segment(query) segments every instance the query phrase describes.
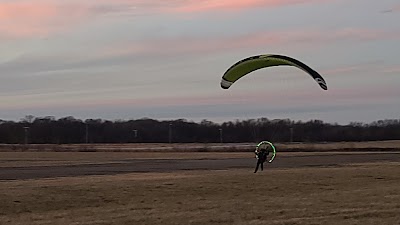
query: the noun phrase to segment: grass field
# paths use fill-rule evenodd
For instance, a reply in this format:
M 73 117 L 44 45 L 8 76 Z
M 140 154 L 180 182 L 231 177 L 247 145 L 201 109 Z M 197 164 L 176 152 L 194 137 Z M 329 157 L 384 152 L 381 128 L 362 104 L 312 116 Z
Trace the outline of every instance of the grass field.
M 0 180 L 0 224 L 47 224 L 51 225 L 62 224 L 136 224 L 166 225 L 173 224 L 247 224 L 251 225 L 264 224 L 283 225 L 300 224 L 314 224 L 335 225 L 339 224 L 386 225 L 400 224 L 400 162 L 389 162 L 340 165 L 339 161 L 337 165 L 326 167 L 313 167 L 274 169 L 269 168 L 254 175 L 251 169 L 208 170 L 183 171 L 164 173 L 132 173 L 113 175 L 70 177 L 6 181 Z M 243 158 L 254 157 L 249 151 L 243 152 L 191 152 L 127 151 L 111 150 L 109 145 L 104 152 L 66 152 L 36 151 L 20 152 L 6 151 L 0 152 L 0 168 L 63 165 L 77 165 L 89 163 L 108 163 L 124 159 L 195 159 L 218 158 Z M 298 157 L 310 154 L 330 154 L 337 150 L 343 151 L 339 154 L 347 154 L 341 143 L 332 144 L 319 152 L 283 152 L 278 155 L 291 155 Z M 375 143 L 343 143 L 355 147 L 354 151 L 360 152 L 364 149 L 380 151 Z M 399 141 L 378 143 L 388 149 L 398 148 Z M 305 144 L 296 144 L 304 147 Z
M 0 167 L 39 166 L 64 165 L 75 165 L 112 162 L 120 160 L 139 159 L 194 159 L 217 158 L 234 158 L 253 157 L 252 152 L 249 153 L 245 152 L 235 152 L 231 153 L 223 152 L 196 152 L 195 154 L 182 152 L 130 152 L 0 152 Z
M 261 173 L 254 174 L 250 171 L 241 169 L 225 171 L 198 171 L 167 173 L 137 173 L 109 176 L 88 176 L 82 177 L 0 182 L 0 224 L 151 224 L 324 224 L 328 225 L 347 224 L 363 224 L 367 225 L 378 224 L 400 224 L 400 163 L 386 163 L 384 164 L 362 164 L 331 168 L 307 168 L 266 170 Z
M 188 152 L 153 152 L 148 152 L 0 152 L 0 168 L 5 167 L 19 167 L 42 166 L 73 165 L 108 163 L 112 163 L 118 161 L 134 159 L 199 159 L 197 160 L 206 159 L 243 158 L 254 158 L 254 154 L 252 151 L 246 152 L 194 152 L 196 153 Z M 278 152 L 278 157 L 287 156 L 292 156 L 321 155 L 325 155 L 338 154 L 342 155 L 349 154 L 360 154 L 367 153 L 362 151 L 352 152 L 337 152 L 331 151 L 329 152 Z M 374 153 L 378 154 L 381 152 L 367 152 L 370 153 Z

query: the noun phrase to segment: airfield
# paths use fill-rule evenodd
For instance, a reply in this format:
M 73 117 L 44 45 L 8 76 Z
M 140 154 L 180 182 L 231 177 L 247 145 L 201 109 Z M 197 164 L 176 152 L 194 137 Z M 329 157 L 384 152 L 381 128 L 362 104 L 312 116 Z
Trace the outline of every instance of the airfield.
M 0 187 L 3 191 L 0 195 L 0 224 L 368 224 L 400 224 L 400 141 L 381 142 L 292 144 L 277 144 L 277 155 L 273 163 L 266 163 L 263 171 L 254 174 L 255 161 L 252 144 L 160 144 L 62 145 L 0 146 Z

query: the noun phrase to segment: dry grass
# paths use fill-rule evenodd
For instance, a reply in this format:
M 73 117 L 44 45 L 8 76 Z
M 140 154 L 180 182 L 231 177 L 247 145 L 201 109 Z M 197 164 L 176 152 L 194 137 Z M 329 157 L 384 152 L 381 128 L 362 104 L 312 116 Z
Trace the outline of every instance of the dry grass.
M 69 165 L 96 164 L 117 162 L 120 161 L 134 159 L 213 159 L 236 158 L 253 158 L 254 156 L 253 151 L 247 152 L 0 152 L 0 168 L 5 167 L 19 167 L 42 166 Z M 339 154 L 362 154 L 366 153 L 361 151 L 357 152 L 336 152 L 330 151 L 328 152 L 279 152 L 279 157 L 286 156 L 326 155 Z M 382 154 L 382 152 L 377 152 L 375 153 Z
M 112 176 L 90 176 L 84 177 L 0 182 L 1 193 L 0 198 L 0 224 L 136 224 L 164 224 L 253 224 L 314 224 L 335 225 L 340 224 L 389 225 L 400 224 L 400 163 L 386 163 L 384 164 L 368 164 L 331 168 L 321 168 L 270 170 L 255 174 L 248 170 L 210 171 L 199 171 L 172 173 L 137 173 Z
M 337 142 L 315 143 L 293 143 L 277 145 L 283 149 L 293 151 L 338 151 L 336 150 L 345 151 L 371 151 L 369 150 L 377 151 L 381 150 L 385 151 L 392 150 L 396 150 L 396 151 L 400 150 L 400 140 L 392 140 L 388 141 L 377 141 L 355 142 Z
M 219 158 L 240 158 L 253 157 L 252 152 L 230 152 L 232 153 L 224 152 L 176 152 L 0 152 L 0 167 L 15 167 L 40 166 L 63 165 L 73 165 L 99 163 L 108 163 L 121 160 L 138 159 L 196 159 Z

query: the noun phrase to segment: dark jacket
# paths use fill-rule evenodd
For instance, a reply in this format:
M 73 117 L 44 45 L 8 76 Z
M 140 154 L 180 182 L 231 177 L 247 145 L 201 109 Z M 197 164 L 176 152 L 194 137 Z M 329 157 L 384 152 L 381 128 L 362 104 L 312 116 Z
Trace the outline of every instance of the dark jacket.
M 269 153 L 269 152 L 265 150 L 262 150 L 258 152 L 257 155 L 258 161 L 263 162 L 265 162 Z

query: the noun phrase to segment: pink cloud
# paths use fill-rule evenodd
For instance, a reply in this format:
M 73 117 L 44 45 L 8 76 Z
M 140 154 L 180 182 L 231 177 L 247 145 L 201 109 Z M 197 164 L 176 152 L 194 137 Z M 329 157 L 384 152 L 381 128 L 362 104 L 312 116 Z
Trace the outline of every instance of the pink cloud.
M 250 0 L 246 1 L 238 0 L 210 0 L 206 1 L 190 0 L 177 0 L 167 1 L 157 0 L 153 1 L 141 0 L 119 0 L 109 1 L 105 0 L 89 1 L 75 1 L 77 0 L 63 1 L 39 0 L 34 2 L 25 0 L 20 1 L 9 1 L 0 3 L 0 37 L 27 38 L 31 37 L 44 36 L 54 33 L 70 29 L 72 27 L 88 21 L 94 16 L 114 14 L 133 13 L 137 14 L 144 13 L 182 13 L 201 12 L 213 10 L 239 10 L 245 8 L 249 8 L 262 6 L 269 7 L 276 7 L 293 4 L 300 4 L 326 2 L 331 0 Z
M 396 5 L 392 8 L 393 13 L 394 12 L 400 12 L 400 4 Z
M 322 70 L 321 73 L 324 74 L 338 74 L 352 72 L 362 69 L 358 66 L 348 66 L 346 67 L 342 67 L 325 70 Z
M 400 65 L 394 65 L 396 66 L 391 66 L 387 67 L 384 69 L 383 70 L 384 73 L 399 73 L 400 75 Z
M 107 106 L 124 106 L 128 105 L 135 106 L 147 107 L 162 106 L 162 107 L 174 105 L 178 106 L 181 105 L 191 105 L 196 101 L 196 105 L 200 105 L 219 104 L 227 101 L 226 97 L 219 96 L 186 96 L 182 97 L 174 96 L 160 96 L 149 98 L 140 98 L 122 99 L 117 98 L 109 100 L 105 99 L 91 99 L 90 97 L 86 99 L 81 99 L 77 102 L 76 99 L 63 99 L 62 101 L 50 100 L 46 100 L 48 96 L 53 95 L 59 93 L 45 93 L 47 94 L 35 95 L 29 95 L 29 102 L 24 102 L 24 104 L 18 104 L 24 100 L 15 101 L 7 106 L 8 109 L 29 108 L 45 108 L 49 106 L 56 107 L 85 107 L 92 106 L 90 107 Z M 232 103 L 237 102 L 244 101 L 248 98 L 252 98 L 255 94 L 251 95 L 247 94 L 247 95 L 235 97 L 230 100 L 228 98 L 228 103 Z
M 320 1 L 314 0 L 249 0 L 245 1 L 241 0 L 212 0 L 206 1 L 190 0 L 187 1 L 182 1 L 178 3 L 174 6 L 170 6 L 171 11 L 187 13 L 217 10 L 241 10 L 247 8 L 261 7 L 261 6 L 265 7 L 269 7 L 269 8 L 295 4 L 317 3 L 326 2 L 330 0 L 318 0 Z
M 383 11 L 383 13 L 393 13 L 400 12 L 400 4 L 398 4 L 391 7 L 392 8 Z
M 52 2 L 41 1 L 35 2 L 19 1 L 17 2 L 12 2 L 0 3 L 0 35 L 4 37 L 19 38 L 30 37 L 45 36 L 51 33 L 65 29 L 71 25 L 77 23 L 81 18 L 85 16 L 87 10 L 84 8 L 77 5 L 58 5 Z
M 90 1 L 80 1 L 72 0 L 64 1 L 42 0 L 31 1 L 25 0 L 15 1 L 0 2 L 0 37 L 13 38 L 20 38 L 43 37 L 54 33 L 68 30 L 83 23 L 87 23 L 97 16 L 103 15 L 107 15 L 115 13 L 124 13 L 136 10 L 136 5 L 147 7 L 155 7 L 153 6 L 146 6 L 144 1 L 115 0 L 113 1 L 102 0 Z
M 303 80 L 309 80 L 309 83 L 314 86 L 312 90 L 308 89 L 298 90 L 292 90 L 282 85 L 282 89 L 284 93 L 280 91 L 264 90 L 251 90 L 241 91 L 234 88 L 231 90 L 220 90 L 218 80 L 215 84 L 220 91 L 215 93 L 180 96 L 169 94 L 152 97 L 138 97 L 126 96 L 126 98 L 100 99 L 93 99 L 92 97 L 82 98 L 78 101 L 74 98 L 63 99 L 62 101 L 58 100 L 46 100 L 48 96 L 53 96 L 60 93 L 49 93 L 37 95 L 28 95 L 29 102 L 22 104 L 17 103 L 22 101 L 15 101 L 6 107 L 10 109 L 34 108 L 38 109 L 52 107 L 66 108 L 93 107 L 123 107 L 127 106 L 140 107 L 158 107 L 202 105 L 225 105 L 256 104 L 262 102 L 267 102 L 277 107 L 287 105 L 298 106 L 298 104 L 311 103 L 316 103 L 320 100 L 326 102 L 331 102 L 332 104 L 341 103 L 347 103 L 354 106 L 354 102 L 361 103 L 381 102 L 399 96 L 400 91 L 396 85 L 378 85 L 374 84 L 361 87 L 356 85 L 351 87 L 333 87 L 327 91 L 322 91 L 314 81 L 306 76 L 304 76 Z M 75 94 L 72 92 L 64 94 Z
M 348 28 L 338 31 L 333 37 L 333 38 L 338 39 L 347 39 L 368 40 L 374 40 L 387 39 L 385 40 L 392 39 L 399 39 L 400 37 L 400 32 L 395 32 L 376 29 L 364 29 L 352 28 Z
M 181 96 L 160 96 L 149 98 L 116 99 L 108 100 L 87 100 L 63 102 L 34 103 L 30 106 L 37 108 L 50 106 L 69 107 L 120 107 L 129 106 L 152 107 L 185 106 L 190 106 L 195 104 L 196 106 L 207 105 L 214 105 L 251 104 L 255 104 L 261 102 L 267 102 L 276 106 L 293 104 L 293 106 L 307 102 L 312 103 L 319 100 L 335 102 L 354 104 L 355 99 L 359 103 L 377 102 L 385 100 L 388 98 L 394 98 L 399 95 L 399 91 L 397 87 L 391 86 L 387 86 L 383 88 L 377 88 L 375 85 L 370 87 L 342 88 L 336 88 L 326 91 L 319 90 L 319 86 L 315 84 L 315 90 L 298 90 L 294 91 L 283 87 L 285 94 L 278 91 L 274 92 L 270 91 L 269 92 L 255 91 L 237 92 L 234 90 L 221 90 L 221 94 L 205 95 Z M 314 82 L 310 79 L 310 83 Z
M 356 64 L 338 67 L 334 68 L 326 69 L 322 69 L 320 70 L 321 74 L 327 75 L 330 74 L 348 74 L 353 72 L 374 71 L 380 71 L 382 66 L 382 62 L 380 61 L 371 61 L 367 62 L 361 63 Z
M 139 10 L 146 11 L 172 13 L 190 13 L 197 12 L 216 11 L 214 10 L 222 11 L 237 10 L 260 7 L 261 6 L 270 8 L 296 4 L 320 3 L 333 1 L 335 0 L 246 0 L 248 1 L 240 0 L 168 0 L 151 0 L 153 1 L 145 0 L 118 0 L 112 1 L 102 0 L 98 0 L 95 4 L 106 6 L 111 8 L 121 6 L 128 7 L 126 6 L 134 7 Z
M 295 48 L 308 48 L 311 46 L 314 48 L 331 43 L 346 41 L 363 41 L 386 40 L 391 39 L 396 40 L 400 39 L 400 32 L 396 32 L 380 30 L 348 28 L 349 29 L 329 30 L 293 30 L 269 32 L 257 32 L 240 36 L 218 37 L 195 37 L 183 36 L 172 38 L 159 38 L 147 39 L 140 42 L 126 43 L 118 46 L 114 46 L 101 50 L 100 55 L 106 56 L 129 55 L 129 54 L 154 55 L 162 56 L 186 53 L 212 53 L 217 51 L 242 48 L 255 47 L 260 47 L 264 49 L 269 46 L 291 45 Z M 344 68 L 348 70 L 357 68 Z M 329 71 L 334 73 L 336 71 Z
M 16 2 L 12 3 L 0 3 L 0 32 L 4 35 L 15 36 L 19 37 L 34 34 L 44 34 L 48 32 L 42 28 L 42 24 L 48 22 L 50 18 L 54 17 L 57 13 L 58 9 L 54 5 L 39 3 L 22 3 Z
M 364 72 L 364 71 L 380 73 L 400 73 L 400 65 L 385 65 L 383 61 L 371 61 L 373 62 L 368 62 L 351 65 L 340 67 L 322 70 L 320 70 L 322 74 L 348 74 L 352 72 Z

